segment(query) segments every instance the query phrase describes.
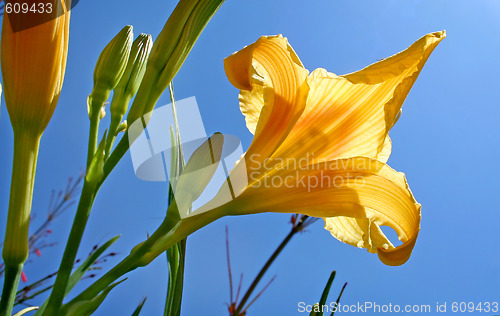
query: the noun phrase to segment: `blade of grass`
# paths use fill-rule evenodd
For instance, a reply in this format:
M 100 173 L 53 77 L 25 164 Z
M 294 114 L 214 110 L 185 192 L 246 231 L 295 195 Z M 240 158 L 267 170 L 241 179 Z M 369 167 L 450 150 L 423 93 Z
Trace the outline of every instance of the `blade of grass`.
M 328 296 L 332 285 L 336 275 L 336 271 L 332 271 L 332 272 L 328 280 L 321 296 L 320 300 L 318 304 L 320 309 L 322 310 L 322 306 L 324 306 L 326 302 Z M 310 316 L 322 316 L 324 312 L 315 311 L 313 310 L 310 314 Z
M 347 281 L 343 286 L 340 293 L 339 294 L 338 298 L 337 298 L 335 307 L 337 308 L 339 305 L 340 300 L 343 293 L 347 285 Z M 335 308 L 333 312 L 332 310 L 331 316 L 334 316 L 335 310 Z
M 139 316 L 142 309 L 145 303 L 147 298 L 145 297 L 140 303 L 131 316 Z

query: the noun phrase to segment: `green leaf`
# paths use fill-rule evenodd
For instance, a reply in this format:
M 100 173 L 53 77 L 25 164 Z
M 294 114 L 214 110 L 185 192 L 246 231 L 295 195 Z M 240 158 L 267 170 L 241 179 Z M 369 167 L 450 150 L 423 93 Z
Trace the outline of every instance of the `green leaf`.
M 169 316 L 180 316 L 182 298 L 186 242 L 185 238 L 166 251 L 169 273 L 167 295 L 165 306 L 164 315 Z M 175 133 L 172 127 L 170 132 L 172 147 L 172 159 L 171 172 L 168 201 L 169 205 L 174 202 L 175 198 L 173 188 L 177 186 L 177 182 L 185 166 L 185 164 L 179 127 L 177 117 L 177 113 L 174 94 L 173 93 L 173 85 L 169 84 L 169 89 L 175 125 Z
M 65 296 L 72 290 L 88 270 L 101 255 L 120 237 L 119 235 L 112 238 L 93 252 L 71 275 L 66 289 Z M 38 310 L 35 316 L 43 314 L 45 310 L 48 300 L 46 300 L 43 304 Z
M 339 305 L 340 300 L 343 293 L 347 285 L 347 281 L 343 286 L 336 301 L 336 305 L 334 306 L 338 307 Z M 334 316 L 335 311 L 336 310 L 332 311 L 331 315 L 329 316 Z
M 329 278 L 321 296 L 320 300 L 318 304 L 320 311 L 322 307 L 324 304 L 325 306 L 326 301 L 336 274 L 336 271 L 332 271 L 332 272 Z M 323 313 L 319 311 L 315 311 L 314 307 L 313 310 L 310 314 L 310 316 L 321 316 L 324 314 Z
M 93 314 L 101 304 L 107 296 L 111 290 L 119 284 L 127 279 L 122 280 L 112 284 L 105 289 L 101 293 L 90 300 L 78 301 L 73 302 L 68 305 L 63 305 L 62 309 L 62 315 L 67 316 L 89 316 Z
M 145 303 L 147 298 L 145 297 L 140 303 L 133 313 L 132 316 L 139 316 L 142 309 Z
M 184 239 L 167 250 L 167 257 L 169 273 L 168 288 L 164 316 L 180 316 L 182 298 L 183 282 L 185 259 L 186 239 Z
M 187 215 L 189 209 L 194 201 L 202 194 L 206 187 L 210 182 L 218 167 L 221 158 L 224 141 L 224 136 L 220 133 L 215 133 L 210 137 L 195 150 L 188 161 L 179 178 L 176 186 L 174 190 L 175 196 L 175 200 L 177 204 L 180 215 Z
M 173 11 L 162 30 L 155 41 L 152 48 L 143 80 L 127 117 L 127 121 L 131 124 L 144 115 L 152 111 L 156 103 L 160 96 L 170 83 L 179 70 L 200 35 L 207 24 L 225 0 L 181 0 Z

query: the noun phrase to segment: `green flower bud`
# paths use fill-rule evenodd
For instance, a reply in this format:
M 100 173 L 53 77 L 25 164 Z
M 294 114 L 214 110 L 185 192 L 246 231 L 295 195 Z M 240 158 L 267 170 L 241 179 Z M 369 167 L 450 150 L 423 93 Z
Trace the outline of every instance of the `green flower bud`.
M 122 95 L 128 98 L 132 98 L 137 92 L 145 72 L 148 59 L 152 46 L 152 40 L 151 35 L 141 33 L 133 43 L 132 46 L 129 59 L 124 73 L 121 79 L 115 89 L 114 95 Z M 121 115 L 125 114 L 126 110 L 122 108 Z M 112 106 L 110 111 L 114 111 Z
M 146 66 L 152 46 L 152 40 L 151 35 L 141 33 L 133 43 L 132 46 L 128 62 L 124 73 L 118 84 L 114 90 L 113 98 L 110 106 L 111 118 L 109 133 L 109 135 L 106 146 L 106 153 L 109 154 L 117 134 L 125 129 L 127 125 L 122 125 L 121 121 L 126 112 L 131 99 L 137 92 L 138 90 L 146 70 Z
M 119 82 L 125 70 L 130 53 L 133 37 L 133 27 L 129 25 L 123 28 L 108 44 L 101 53 L 96 64 L 93 81 L 94 83 L 92 94 L 93 107 L 96 106 L 100 107 L 108 98 L 111 90 L 115 88 Z M 101 110 L 92 108 L 91 110 Z

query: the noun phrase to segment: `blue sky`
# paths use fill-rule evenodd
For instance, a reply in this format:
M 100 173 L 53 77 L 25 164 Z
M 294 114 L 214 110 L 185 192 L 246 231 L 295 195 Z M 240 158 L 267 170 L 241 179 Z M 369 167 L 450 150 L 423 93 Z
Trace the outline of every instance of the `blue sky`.
M 498 97 L 500 2 L 493 0 L 419 1 L 415 0 L 303 1 L 249 1 L 227 0 L 205 30 L 174 81 L 176 98 L 196 97 L 207 132 L 221 132 L 239 136 L 245 148 L 251 143 L 251 138 L 238 107 L 237 92 L 225 77 L 222 59 L 252 42 L 262 35 L 279 34 L 286 36 L 308 69 L 322 67 L 338 74 L 352 72 L 404 49 L 424 34 L 445 29 L 448 35 L 431 56 L 403 106 L 403 115 L 391 132 L 393 151 L 388 165 L 405 173 L 416 199 L 423 205 L 421 231 L 411 259 L 402 267 L 388 267 L 366 251 L 343 244 L 330 236 L 319 221 L 293 240 L 270 269 L 264 281 L 277 274 L 276 280 L 249 311 L 249 315 L 299 315 L 296 304 L 316 302 L 332 269 L 338 272 L 329 301 L 334 300 L 343 283 L 349 282 L 342 301 L 347 304 L 369 301 L 379 304 L 435 304 L 447 302 L 449 311 L 453 302 L 491 302 L 500 300 L 500 255 L 497 250 L 500 213 L 495 198 L 498 194 L 500 170 L 496 161 L 500 153 L 500 112 Z M 69 176 L 76 176 L 85 166 L 88 125 L 86 98 L 91 91 L 93 69 L 101 49 L 126 24 L 133 24 L 135 34 L 151 33 L 155 39 L 174 6 L 174 1 L 89 1 L 81 1 L 73 10 L 70 31 L 70 43 L 66 78 L 58 107 L 42 139 L 32 210 L 41 219 L 45 213 L 52 189 L 63 188 Z M 289 215 L 263 214 L 219 220 L 194 234 L 188 239 L 183 315 L 225 315 L 229 296 L 225 250 L 224 227 L 229 225 L 232 267 L 236 279 L 244 272 L 244 289 L 289 230 Z M 114 171 L 99 193 L 79 254 L 83 258 L 96 243 L 101 243 L 118 234 L 123 235 L 111 250 L 120 254 L 103 265 L 109 267 L 127 254 L 129 248 L 154 231 L 165 213 L 167 201 L 167 183 L 141 181 L 135 177 L 129 154 Z M 126 282 L 113 290 L 96 315 L 129 315 L 144 296 L 148 297 L 143 315 L 161 315 L 166 291 L 167 267 L 163 255 L 146 268 L 134 271 Z M 26 274 L 33 280 L 56 270 L 72 220 L 73 207 L 56 221 L 51 239 L 57 246 L 43 251 L 42 256 L 26 267 Z M 12 157 L 12 133 L 3 99 L 0 120 L 0 182 L 1 236 L 5 225 Z M 157 104 L 170 103 L 166 93 Z M 90 282 L 85 281 L 74 293 Z

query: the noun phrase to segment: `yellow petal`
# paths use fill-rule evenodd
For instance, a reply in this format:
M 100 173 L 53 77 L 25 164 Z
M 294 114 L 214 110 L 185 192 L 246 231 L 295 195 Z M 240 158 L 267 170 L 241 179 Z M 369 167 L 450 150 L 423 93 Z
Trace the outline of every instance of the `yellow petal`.
M 336 238 L 343 242 L 359 248 L 365 248 L 372 253 L 377 253 L 377 248 L 390 249 L 395 248 L 392 244 L 382 232 L 378 225 L 374 224 L 369 218 L 354 218 L 341 216 L 335 217 L 325 218 L 325 229 L 329 231 Z
M 310 89 L 306 109 L 287 139 L 282 145 L 279 152 L 274 156 L 285 157 L 302 157 L 308 154 L 318 161 L 359 156 L 378 158 L 386 162 L 390 153 L 390 141 L 387 136 L 390 129 L 398 118 L 403 102 L 429 56 L 438 43 L 445 37 L 444 31 L 426 35 L 404 51 L 357 72 L 343 76 L 337 76 L 322 69 L 318 69 L 312 72 L 308 79 Z
M 251 131 L 255 131 L 255 137 L 247 152 L 246 156 L 253 159 L 247 159 L 247 167 L 255 171 L 255 167 L 262 161 L 271 155 L 286 137 L 304 110 L 308 89 L 306 81 L 308 72 L 302 66 L 298 58 L 291 48 L 286 39 L 281 36 L 260 37 L 257 42 L 228 57 L 224 61 L 227 77 L 236 88 L 256 93 L 248 97 L 256 102 L 242 105 L 244 113 L 251 113 L 254 117 L 248 124 Z M 255 118 L 258 112 L 258 119 Z
M 446 31 L 441 31 L 428 34 L 421 38 L 404 51 L 393 56 L 373 64 L 359 71 L 342 76 L 355 84 L 382 84 L 388 81 L 394 80 L 398 81 L 398 85 L 392 98 L 385 107 L 387 125 L 389 129 L 395 124 L 399 116 L 401 106 L 427 60 L 434 49 L 446 36 Z
M 253 80 L 251 90 L 247 90 L 243 87 L 239 94 L 240 109 L 245 118 L 247 127 L 252 134 L 255 134 L 256 129 L 262 108 L 264 105 L 264 94 L 263 90 L 264 88 L 262 79 L 266 78 L 266 70 L 257 62 L 255 62 L 251 70 L 251 74 L 257 79 Z M 304 67 L 298 56 L 286 39 L 284 39 L 280 36 L 276 37 L 282 39 L 287 46 L 287 50 L 294 63 L 303 68 Z M 242 74 L 238 72 L 237 74 Z
M 259 84 L 255 84 L 251 91 L 245 90 L 241 90 L 239 95 L 240 109 L 242 113 L 245 117 L 246 125 L 249 130 L 252 134 L 255 134 L 256 129 L 260 114 L 264 103 L 263 86 Z
M 243 214 L 265 212 L 300 213 L 312 216 L 328 218 L 340 216 L 352 218 L 355 220 L 341 220 L 334 223 L 327 219 L 327 228 L 331 226 L 334 236 L 353 245 L 366 248 L 372 252 L 378 252 L 380 260 L 389 265 L 399 265 L 404 263 L 410 256 L 420 225 L 420 206 L 415 200 L 407 185 L 403 174 L 395 171 L 377 160 L 364 157 L 357 157 L 330 161 L 302 168 L 287 170 L 277 170 L 260 179 L 232 201 L 221 208 L 232 214 Z M 379 226 L 389 226 L 395 230 L 404 245 L 394 248 L 380 229 Z

